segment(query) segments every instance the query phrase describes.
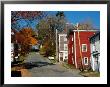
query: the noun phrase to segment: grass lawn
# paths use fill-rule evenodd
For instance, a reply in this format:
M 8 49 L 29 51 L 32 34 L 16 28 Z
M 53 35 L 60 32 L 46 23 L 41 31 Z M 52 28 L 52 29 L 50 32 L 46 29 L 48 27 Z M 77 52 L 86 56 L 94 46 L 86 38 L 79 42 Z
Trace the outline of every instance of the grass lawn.
M 65 68 L 70 69 L 75 69 L 75 66 L 67 63 L 64 63 L 62 64 Z
M 84 71 L 79 73 L 81 74 L 81 75 L 85 77 L 100 77 L 100 72 L 90 71 Z

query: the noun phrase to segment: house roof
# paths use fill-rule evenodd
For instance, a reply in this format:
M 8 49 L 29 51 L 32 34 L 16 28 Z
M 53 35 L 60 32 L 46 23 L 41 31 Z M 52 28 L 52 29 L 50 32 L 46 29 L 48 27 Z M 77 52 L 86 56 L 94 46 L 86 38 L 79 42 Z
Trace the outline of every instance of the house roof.
M 90 30 L 85 30 L 87 29 L 83 30 L 71 30 L 74 32 L 79 32 L 86 31 L 84 32 L 92 31 L 96 31 L 96 32 L 100 30 L 92 30 L 94 29 Z
M 90 40 L 94 38 L 99 35 L 100 37 L 100 31 L 97 31 L 94 35 L 90 37 Z

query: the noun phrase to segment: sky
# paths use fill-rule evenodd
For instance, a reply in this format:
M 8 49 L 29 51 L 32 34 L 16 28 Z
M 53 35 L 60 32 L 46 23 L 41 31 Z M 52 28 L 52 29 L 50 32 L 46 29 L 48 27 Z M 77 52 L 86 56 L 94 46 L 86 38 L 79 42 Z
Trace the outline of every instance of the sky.
M 66 16 L 68 21 L 71 23 L 75 24 L 81 22 L 87 21 L 91 21 L 93 25 L 94 28 L 99 29 L 100 29 L 100 12 L 98 11 L 77 11 L 69 12 L 71 11 L 68 11 L 64 12 Z
M 94 28 L 96 29 L 100 29 L 100 12 L 98 11 L 64 11 L 65 16 L 68 22 L 74 24 L 81 22 L 87 21 L 91 21 L 93 25 Z M 18 21 L 18 26 L 19 24 L 21 29 L 22 28 L 28 25 L 27 21 L 26 21 L 22 19 L 23 20 Z M 36 27 L 37 22 L 38 24 L 37 20 L 33 20 L 31 23 L 31 26 L 34 30 Z M 55 15 L 57 11 L 49 11 L 48 14 L 53 15 Z

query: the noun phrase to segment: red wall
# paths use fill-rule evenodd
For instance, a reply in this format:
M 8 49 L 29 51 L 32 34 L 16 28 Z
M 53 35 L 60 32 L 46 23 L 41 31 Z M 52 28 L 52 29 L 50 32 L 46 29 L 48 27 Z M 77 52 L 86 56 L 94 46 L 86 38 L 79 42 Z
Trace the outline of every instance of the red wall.
M 72 59 L 72 55 L 73 57 L 72 52 L 72 44 L 73 46 L 72 38 L 73 34 L 70 34 L 68 40 L 68 64 L 73 64 Z
M 78 36 L 78 32 L 76 32 L 76 57 L 78 69 L 81 65 L 81 62 L 80 49 L 81 46 L 81 48 L 82 58 L 87 57 L 88 57 L 88 61 L 90 64 L 90 44 L 89 37 L 91 37 L 94 33 L 95 32 L 91 32 L 87 31 L 89 32 L 79 32 L 80 42 L 80 46 L 79 48 L 79 43 Z M 82 52 L 82 44 L 87 44 L 87 52 Z M 84 65 L 85 68 L 87 65 Z
M 92 31 L 81 31 L 81 32 L 79 32 L 79 37 L 80 37 L 80 45 L 82 47 L 82 44 L 87 44 L 87 52 L 82 52 L 82 49 L 81 48 L 82 58 L 84 58 L 84 57 L 88 57 L 88 61 L 90 63 L 90 42 L 89 42 L 89 37 L 93 36 L 93 35 L 95 32 Z M 73 49 L 73 54 L 72 54 L 72 45 L 74 47 L 74 41 L 72 41 L 72 36 L 74 36 L 73 33 L 69 35 L 69 39 L 68 39 L 69 41 L 68 41 L 68 62 L 69 64 L 72 64 L 72 55 L 74 60 L 75 60 L 75 54 L 74 54 L 75 53 Z M 75 32 L 75 37 L 76 37 L 76 61 L 77 61 L 77 68 L 79 68 L 81 65 L 80 47 L 79 47 L 78 32 Z M 84 65 L 84 67 L 87 67 L 87 65 Z M 69 51 L 71 52 L 69 53 Z M 74 48 L 73 48 L 74 49 Z
M 74 38 L 73 35 L 74 37 L 74 33 L 72 33 L 69 35 L 68 42 L 68 64 L 71 64 L 75 65 L 74 50 L 74 39 L 72 42 L 72 38 Z M 72 46 L 73 48 L 73 54 L 72 51 Z M 74 64 L 73 63 L 74 60 Z

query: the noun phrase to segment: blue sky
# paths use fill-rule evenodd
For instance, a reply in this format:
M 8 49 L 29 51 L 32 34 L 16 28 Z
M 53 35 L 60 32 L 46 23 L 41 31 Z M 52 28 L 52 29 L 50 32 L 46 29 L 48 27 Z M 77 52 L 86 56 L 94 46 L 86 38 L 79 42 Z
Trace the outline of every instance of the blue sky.
M 94 28 L 99 29 L 100 29 L 100 12 L 98 11 L 64 11 L 64 13 L 68 22 L 75 24 L 81 22 L 85 22 L 83 21 L 90 20 L 92 23 Z M 26 27 L 28 24 L 28 19 L 27 21 L 22 19 L 23 20 L 18 21 L 18 25 L 20 25 L 20 28 Z M 34 20 L 30 23 L 32 28 L 35 29 L 36 28 L 37 20 Z M 49 11 L 48 14 L 53 15 L 55 15 L 57 11 Z
M 98 11 L 71 11 L 73 12 L 69 11 L 66 11 L 64 12 L 66 16 L 68 21 L 74 24 L 88 20 L 90 20 L 95 28 L 100 29 L 100 12 Z

